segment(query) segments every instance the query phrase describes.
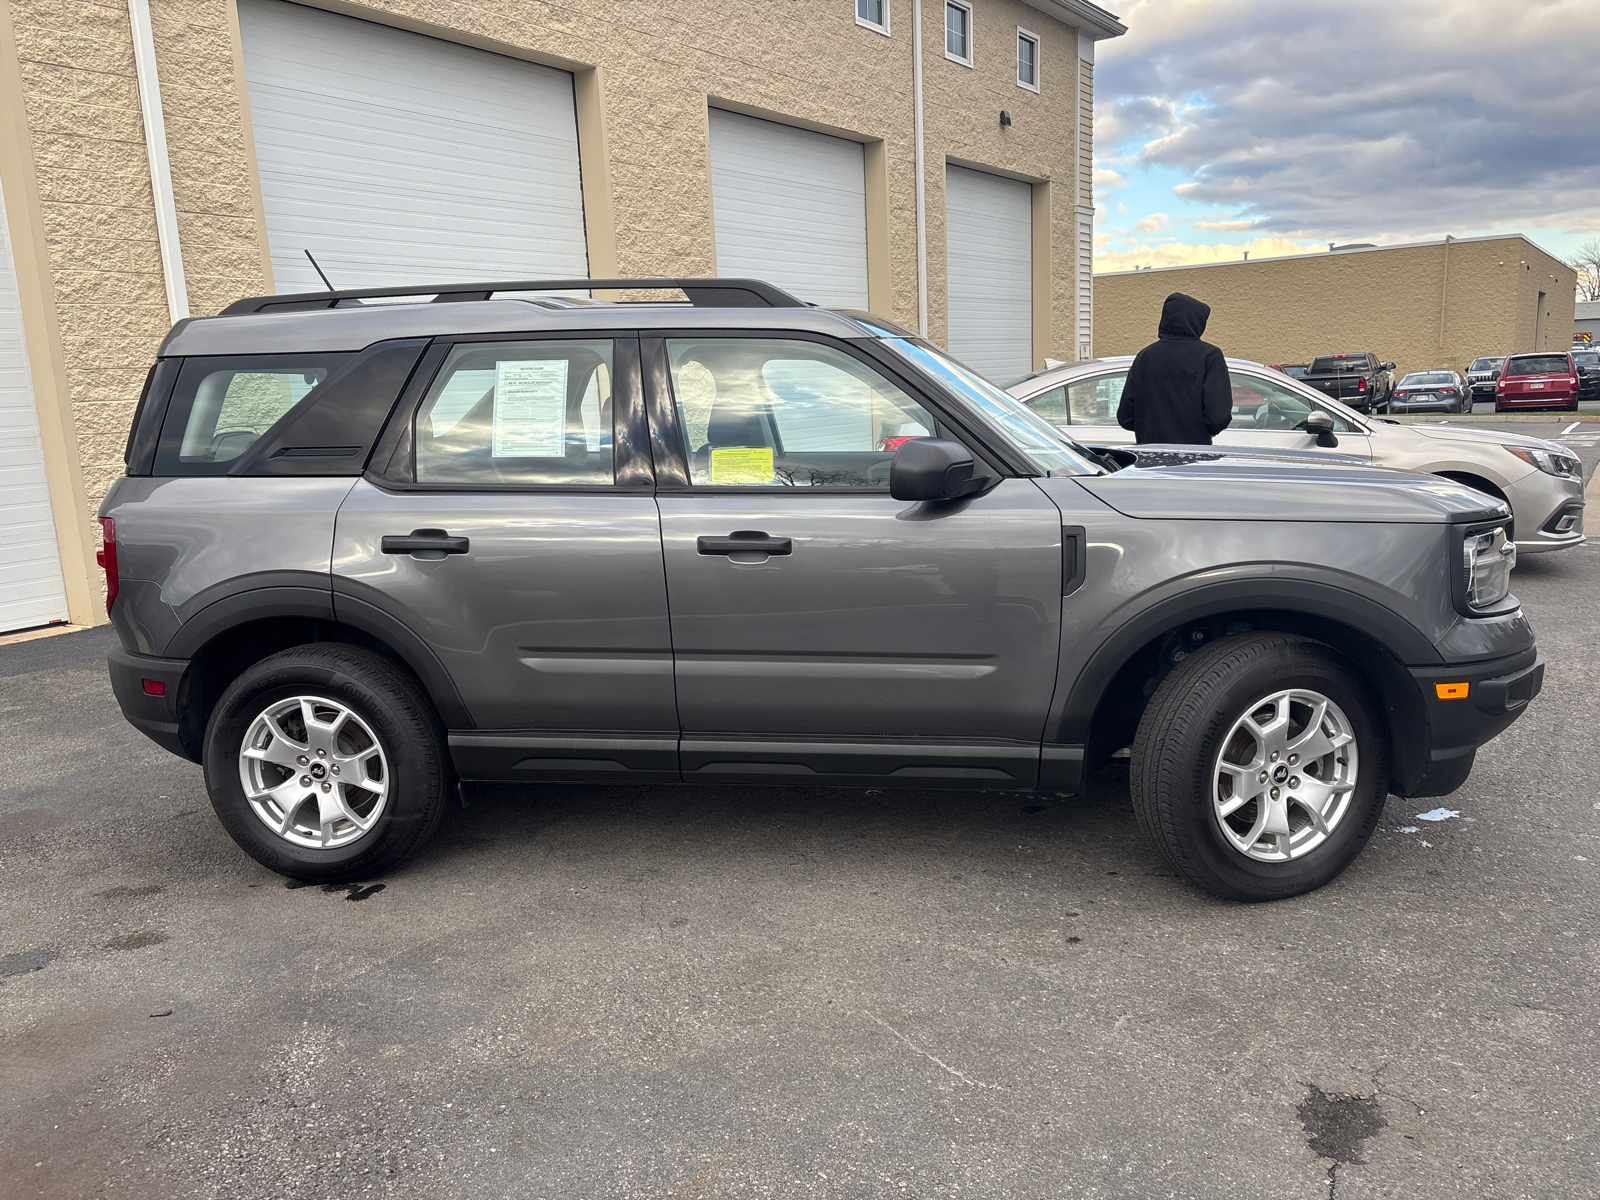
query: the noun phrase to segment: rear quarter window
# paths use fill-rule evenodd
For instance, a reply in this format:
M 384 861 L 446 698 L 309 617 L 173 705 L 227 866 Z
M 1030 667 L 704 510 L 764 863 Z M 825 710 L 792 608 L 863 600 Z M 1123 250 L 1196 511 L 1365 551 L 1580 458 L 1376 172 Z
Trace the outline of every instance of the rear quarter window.
M 277 422 L 318 389 L 352 354 L 328 354 L 190 358 L 183 363 L 167 409 L 153 470 L 156 475 L 225 475 L 235 461 Z

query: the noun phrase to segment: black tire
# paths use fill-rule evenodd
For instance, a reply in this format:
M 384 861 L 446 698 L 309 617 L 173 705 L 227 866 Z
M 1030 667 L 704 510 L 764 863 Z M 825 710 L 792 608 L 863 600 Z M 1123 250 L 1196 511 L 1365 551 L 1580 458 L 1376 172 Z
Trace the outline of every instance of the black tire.
M 203 758 L 206 783 L 215 812 L 236 843 L 261 864 L 284 875 L 309 882 L 340 883 L 369 879 L 390 869 L 421 847 L 439 826 L 455 784 L 441 721 L 415 680 L 389 660 L 364 648 L 342 643 L 316 643 L 279 652 L 250 666 L 227 688 L 213 712 L 207 728 Z M 323 849 L 296 845 L 270 828 L 251 805 L 241 776 L 240 751 L 256 718 L 277 702 L 295 697 L 322 697 L 354 713 L 371 731 L 385 756 L 387 796 L 370 829 L 344 845 Z
M 1189 655 L 1161 682 L 1144 713 L 1131 751 L 1130 778 L 1135 820 L 1170 866 L 1196 886 L 1221 899 L 1256 902 L 1287 898 L 1315 890 L 1335 878 L 1357 857 L 1377 827 L 1387 793 L 1389 754 L 1386 732 L 1372 714 L 1382 711 L 1346 662 L 1327 646 L 1306 638 L 1281 634 L 1249 634 L 1224 639 Z M 1282 863 L 1258 861 L 1237 850 L 1224 836 L 1211 802 L 1212 783 L 1225 738 L 1237 720 L 1273 693 L 1292 688 L 1312 689 L 1333 700 L 1348 718 L 1357 748 L 1358 772 L 1347 808 L 1321 844 Z

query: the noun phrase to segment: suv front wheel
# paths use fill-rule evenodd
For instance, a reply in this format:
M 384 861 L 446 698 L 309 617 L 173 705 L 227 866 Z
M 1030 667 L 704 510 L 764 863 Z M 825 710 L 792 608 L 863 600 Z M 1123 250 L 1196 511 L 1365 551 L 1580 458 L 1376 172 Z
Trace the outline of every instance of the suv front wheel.
M 328 883 L 357 881 L 387 871 L 421 846 L 439 825 L 454 781 L 439 720 L 415 682 L 394 664 L 372 651 L 342 643 L 317 643 L 280 652 L 249 667 L 227 688 L 210 718 L 204 748 L 205 781 L 216 813 L 237 844 L 265 867 L 296 879 Z
M 1375 718 L 1373 701 L 1339 656 L 1319 642 L 1280 633 L 1229 637 L 1186 656 L 1160 684 L 1142 718 L 1132 750 L 1131 779 L 1135 818 L 1166 860 L 1187 879 L 1219 898 L 1243 901 L 1275 900 L 1306 893 L 1332 880 L 1360 853 L 1376 828 L 1387 792 L 1388 746 Z

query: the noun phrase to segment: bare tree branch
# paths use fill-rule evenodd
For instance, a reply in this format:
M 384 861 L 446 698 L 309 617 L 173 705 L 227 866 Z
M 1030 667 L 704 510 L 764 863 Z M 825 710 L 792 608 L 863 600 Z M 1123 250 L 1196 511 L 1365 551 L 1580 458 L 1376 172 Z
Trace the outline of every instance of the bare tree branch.
M 1592 238 L 1577 249 L 1568 264 L 1578 272 L 1577 297 L 1578 301 L 1600 301 L 1600 238 Z

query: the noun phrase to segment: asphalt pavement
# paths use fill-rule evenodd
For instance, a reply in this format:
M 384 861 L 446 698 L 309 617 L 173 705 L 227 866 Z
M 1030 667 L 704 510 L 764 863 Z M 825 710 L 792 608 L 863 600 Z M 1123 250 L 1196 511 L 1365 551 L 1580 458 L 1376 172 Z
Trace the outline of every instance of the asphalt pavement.
M 1339 881 L 1306 898 L 1251 908 L 1211 901 L 1166 873 L 1134 827 L 1122 766 L 1106 770 L 1084 796 L 741 788 L 481 789 L 428 849 L 393 875 L 350 888 L 290 886 L 237 851 L 211 814 L 198 768 L 165 754 L 121 721 L 103 672 L 104 628 L 0 648 L 0 1196 L 37 1197 L 347 1198 L 882 1197 L 1154 1198 L 1579 1197 L 1600 1194 L 1596 963 L 1600 888 L 1599 546 L 1523 563 L 1514 578 L 1549 662 L 1544 692 L 1521 721 L 1483 750 L 1468 785 L 1446 800 L 1391 801 L 1375 842 Z

